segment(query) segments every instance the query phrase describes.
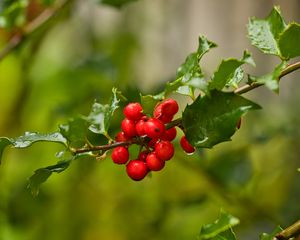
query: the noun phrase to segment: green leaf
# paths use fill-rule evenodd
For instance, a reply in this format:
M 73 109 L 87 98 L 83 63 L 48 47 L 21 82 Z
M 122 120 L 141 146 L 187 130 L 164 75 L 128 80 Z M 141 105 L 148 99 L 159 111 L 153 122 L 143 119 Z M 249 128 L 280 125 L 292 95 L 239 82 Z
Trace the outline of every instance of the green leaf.
M 275 238 L 276 234 L 282 231 L 283 229 L 279 226 L 277 226 L 273 232 L 271 234 L 263 233 L 260 235 L 260 240 L 273 240 Z
M 11 140 L 7 138 L 3 137 L 1 137 L 0 140 L 0 163 L 1 165 L 1 161 L 3 153 L 3 152 L 5 148 L 6 147 L 11 144 Z
M 56 132 L 49 134 L 45 134 L 30 132 L 26 132 L 24 135 L 13 139 L 10 139 L 12 145 L 16 148 L 24 148 L 28 147 L 34 143 L 37 142 L 41 141 L 52 142 L 62 143 L 62 144 L 66 145 L 67 141 L 61 133 L 57 132 Z
M 84 145 L 86 141 L 86 134 L 88 127 L 87 121 L 82 118 L 75 118 L 68 121 L 68 124 L 63 124 L 59 126 L 60 132 L 68 141 L 69 145 L 70 145 L 73 147 L 79 147 Z
M 182 120 L 185 133 L 188 140 L 193 146 L 201 148 L 210 148 L 219 143 L 230 140 L 230 138 L 236 130 L 236 125 L 241 116 L 250 110 L 256 109 L 260 109 L 260 106 L 240 96 L 233 93 L 227 93 L 213 90 L 209 96 L 207 95 L 201 98 L 200 96 L 190 105 L 186 107 L 183 113 Z
M 202 72 L 200 67 L 199 62 L 205 53 L 206 53 L 212 48 L 218 46 L 214 42 L 210 41 L 204 36 L 200 36 L 198 40 L 198 48 L 196 52 L 189 54 L 184 63 L 179 67 L 177 71 L 176 80 L 172 82 L 167 83 L 165 90 L 165 96 L 173 92 L 177 92 L 184 95 L 188 95 L 193 97 L 193 93 L 195 88 L 205 91 L 207 86 Z
M 281 15 L 279 7 L 275 6 L 272 10 L 268 17 L 264 19 L 251 18 L 248 25 L 248 35 L 251 41 L 251 44 L 257 47 L 263 52 L 267 54 L 273 54 L 281 57 L 280 51 L 278 45 L 278 40 L 280 35 L 286 27 L 286 23 Z
M 236 239 L 232 231 L 232 233 L 228 232 L 221 238 L 222 235 L 220 235 L 219 234 L 231 229 L 232 227 L 237 225 L 238 223 L 239 225 L 239 219 L 223 211 L 221 211 L 219 219 L 217 219 L 214 223 L 210 224 L 203 225 L 200 230 L 199 239 L 211 239 L 219 235 L 220 236 L 221 237 L 216 239 Z M 226 234 L 229 238 L 225 238 Z
M 41 184 L 45 182 L 52 174 L 54 172 L 59 173 L 67 169 L 69 166 L 72 160 L 73 159 L 68 159 L 70 160 L 65 160 L 61 161 L 54 165 L 49 166 L 44 168 L 37 169 L 34 173 L 29 179 L 28 188 L 30 189 L 33 196 L 37 196 L 39 192 L 39 188 Z
M 157 104 L 160 100 L 163 100 L 163 96 L 155 95 L 144 95 L 140 94 L 141 103 L 143 108 L 143 113 L 148 114 L 153 114 L 153 110 Z
M 281 53 L 282 56 L 286 59 L 288 59 L 300 56 L 300 25 L 297 23 L 290 23 L 287 28 L 280 36 L 279 42 L 279 46 Z
M 109 137 L 107 132 L 109 128 L 111 119 L 115 110 L 119 107 L 119 102 L 117 90 L 115 87 L 112 91 L 113 94 L 110 101 L 110 104 L 107 104 L 103 105 L 98 103 L 94 103 L 92 107 L 92 109 L 88 117 L 84 118 L 85 119 L 90 123 L 89 130 L 93 132 L 98 134 L 102 134 L 107 137 Z
M 210 239 L 213 240 L 236 240 L 236 238 L 235 234 L 231 228 L 230 229 L 217 235 Z
M 239 80 L 235 75 L 240 66 L 246 63 L 254 64 L 254 62 L 249 52 L 245 51 L 243 56 L 241 60 L 235 59 L 231 59 L 223 60 L 219 66 L 208 86 L 210 90 L 213 89 L 221 90 L 227 85 L 231 82 L 237 83 L 237 80 Z
M 238 68 L 234 71 L 234 72 L 232 76 L 228 81 L 226 85 L 226 87 L 231 87 L 229 86 L 236 88 L 238 88 L 239 83 L 243 80 L 244 76 L 244 72 L 242 68 L 240 67 Z
M 120 7 L 131 2 L 134 2 L 138 0 L 98 0 L 99 3 L 104 3 L 102 4 L 110 5 L 116 7 Z
M 263 84 L 271 90 L 277 92 L 279 91 L 279 75 L 280 77 L 282 70 L 287 66 L 287 62 L 283 62 L 274 68 L 273 72 L 267 74 L 259 77 L 255 77 L 251 76 L 249 77 L 252 82 L 256 82 L 262 84 Z

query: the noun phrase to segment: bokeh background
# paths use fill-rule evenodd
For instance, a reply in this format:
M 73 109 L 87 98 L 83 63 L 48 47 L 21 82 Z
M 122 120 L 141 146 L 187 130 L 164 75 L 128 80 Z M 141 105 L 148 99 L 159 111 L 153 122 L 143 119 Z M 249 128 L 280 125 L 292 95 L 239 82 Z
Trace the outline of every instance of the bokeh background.
M 239 239 L 257 239 L 260 232 L 269 232 L 277 225 L 287 226 L 300 218 L 300 173 L 296 170 L 300 165 L 300 84 L 299 80 L 300 74 L 296 72 L 282 79 L 279 96 L 262 87 L 245 95 L 262 105 L 263 110 L 249 113 L 243 120 L 242 127 L 235 135 L 232 141 L 218 145 L 214 149 L 201 151 L 191 156 L 185 155 L 178 146 L 174 157 L 163 170 L 140 182 L 134 182 L 127 177 L 124 168 L 113 164 L 109 157 L 102 161 L 86 160 L 76 161 L 63 173 L 54 175 L 43 185 L 38 196 L 34 198 L 27 188 L 27 179 L 38 168 L 54 164 L 57 160 L 54 154 L 62 148 L 55 144 L 38 143 L 25 150 L 6 149 L 0 169 L 0 240 L 84 240 L 195 239 L 202 224 L 210 222 L 217 218 L 220 207 L 241 219 L 241 224 L 235 228 Z M 247 69 L 252 74 L 264 74 L 271 70 L 278 61 L 275 57 L 263 55 L 251 46 L 246 36 L 246 25 L 249 17 L 254 16 L 262 18 L 268 14 L 274 4 L 279 5 L 287 21 L 300 21 L 300 2 L 296 0 L 267 1 L 253 0 L 140 0 L 119 9 L 104 5 L 94 0 L 73 0 L 51 21 L 39 31 L 31 35 L 21 46 L 0 61 L 0 135 L 11 137 L 22 135 L 26 131 L 51 132 L 57 130 L 59 124 L 66 123 L 70 117 L 88 113 L 95 99 L 104 103 L 108 101 L 113 86 L 119 87 L 130 100 L 138 100 L 138 93 L 155 93 L 163 88 L 166 81 L 173 80 L 178 67 L 189 53 L 196 49 L 198 35 L 205 35 L 220 46 L 204 57 L 202 67 L 207 74 L 212 74 L 223 58 L 234 57 L 239 58 L 245 49 L 251 50 L 258 67 Z M 19 18 L 8 27 L 0 28 L 0 47 L 4 48 L 11 36 L 18 32 L 19 28 L 59 1 L 44 1 L 48 6 L 36 0 L 24 2 L 25 19 Z M 186 97 L 174 95 L 183 110 L 188 101 Z M 113 131 L 119 129 L 120 117 L 116 117 L 112 125 Z M 0 12 L 4 5 L 14 1 L 0 0 Z

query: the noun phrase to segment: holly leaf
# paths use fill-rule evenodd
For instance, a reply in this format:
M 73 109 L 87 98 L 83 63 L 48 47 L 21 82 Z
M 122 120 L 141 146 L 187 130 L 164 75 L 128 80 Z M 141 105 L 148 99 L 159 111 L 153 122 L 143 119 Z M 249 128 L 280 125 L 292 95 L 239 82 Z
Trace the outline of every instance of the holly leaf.
M 222 210 L 219 217 L 214 223 L 208 224 L 206 224 L 202 226 L 200 231 L 199 238 L 200 240 L 205 239 L 227 239 L 232 240 L 230 239 L 235 239 L 235 237 L 232 231 L 231 232 L 225 232 L 232 229 L 231 228 L 239 224 L 239 219 L 223 211 Z M 224 236 L 219 234 L 224 233 Z M 225 237 L 228 236 L 228 238 Z
M 288 60 L 289 59 L 300 56 L 300 25 L 297 23 L 291 23 L 280 36 L 279 43 L 279 47 L 283 58 Z
M 99 3 L 101 3 L 112 6 L 120 8 L 121 7 L 126 4 L 137 1 L 138 0 L 98 0 Z
M 88 128 L 88 124 L 87 121 L 80 117 L 72 119 L 70 119 L 67 124 L 63 124 L 59 126 L 60 132 L 68 141 L 69 145 L 71 145 L 73 147 L 79 147 L 84 145 L 86 141 L 86 132 Z
M 244 72 L 242 68 L 240 67 L 238 67 L 234 72 L 231 78 L 229 78 L 227 83 L 225 87 L 229 87 L 238 88 L 239 83 L 244 79 Z
M 210 90 L 214 89 L 221 90 L 227 85 L 231 83 L 237 84 L 239 80 L 236 71 L 239 71 L 240 66 L 246 63 L 248 63 L 255 66 L 255 64 L 249 52 L 245 51 L 243 56 L 241 60 L 230 58 L 232 59 L 222 60 L 222 61 L 217 70 L 214 74 L 210 82 L 209 83 L 208 87 Z
M 0 163 L 1 165 L 1 161 L 3 153 L 3 152 L 5 148 L 6 147 L 10 145 L 11 145 L 11 140 L 7 138 L 3 137 L 1 137 L 0 140 Z
M 280 226 L 277 226 L 271 234 L 263 233 L 260 235 L 260 240 L 273 240 L 275 238 L 276 234 L 277 234 L 283 230 Z
M 217 45 L 203 36 L 200 36 L 198 40 L 198 48 L 196 52 L 189 54 L 184 63 L 178 68 L 175 81 L 167 83 L 165 91 L 165 96 L 172 92 L 177 92 L 184 95 L 188 95 L 193 97 L 193 93 L 195 88 L 205 91 L 206 89 L 206 83 L 204 79 L 204 76 L 200 67 L 199 63 L 201 59 L 204 55 L 206 53 L 212 48 L 216 47 Z
M 31 146 L 33 143 L 41 141 L 61 143 L 65 145 L 67 144 L 67 140 L 61 133 L 57 132 L 52 133 L 48 134 L 44 134 L 32 132 L 24 132 L 26 133 L 22 136 L 15 138 L 10 139 L 11 144 L 16 148 L 25 148 Z
M 29 179 L 28 186 L 26 186 L 30 189 L 33 196 L 37 196 L 39 192 L 39 188 L 41 184 L 45 182 L 52 174 L 53 173 L 59 173 L 67 169 L 73 159 L 69 159 L 67 160 L 59 161 L 57 164 L 53 165 L 43 168 L 37 169 L 34 173 Z
M 153 114 L 153 110 L 159 101 L 163 100 L 163 96 L 161 95 L 144 95 L 140 94 L 141 103 L 143 108 L 143 113 L 148 114 Z
M 280 8 L 275 6 L 272 10 L 268 17 L 264 19 L 251 18 L 247 27 L 248 29 L 248 35 L 251 41 L 251 44 L 255 46 L 260 49 L 263 53 L 276 55 L 281 57 L 280 48 L 279 50 L 278 41 L 280 34 L 286 29 L 286 23 L 281 15 Z
M 287 63 L 284 61 L 277 66 L 275 68 L 272 72 L 265 75 L 259 77 L 249 76 L 251 82 L 256 82 L 262 84 L 263 84 L 271 90 L 277 92 L 278 94 L 279 90 L 279 78 L 283 69 L 287 66 Z
M 233 93 L 227 93 L 213 90 L 209 96 L 199 97 L 190 105 L 186 107 L 183 113 L 182 120 L 185 134 L 189 142 L 194 146 L 200 148 L 211 148 L 220 142 L 229 141 L 236 130 L 237 123 L 242 115 L 253 109 L 260 109 L 260 106 L 253 102 Z
M 109 137 L 108 135 L 108 131 L 110 124 L 111 119 L 115 111 L 119 106 L 119 102 L 117 90 L 116 88 L 112 89 L 113 94 L 110 101 L 110 104 L 105 104 L 105 105 L 98 103 L 97 102 L 93 104 L 92 109 L 90 113 L 87 117 L 83 118 L 85 119 L 89 122 L 90 126 L 89 125 L 89 130 L 93 132 L 98 134 L 102 134 L 107 137 Z
M 213 240 L 236 240 L 236 238 L 235 234 L 231 228 L 230 229 L 217 235 L 212 238 L 209 239 Z

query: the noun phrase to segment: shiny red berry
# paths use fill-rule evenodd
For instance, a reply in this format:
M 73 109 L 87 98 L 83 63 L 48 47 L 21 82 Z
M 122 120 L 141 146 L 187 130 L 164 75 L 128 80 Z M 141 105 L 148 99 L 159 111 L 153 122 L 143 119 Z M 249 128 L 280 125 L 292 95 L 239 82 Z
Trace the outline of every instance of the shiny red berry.
M 124 132 L 120 132 L 116 135 L 115 140 L 118 142 L 124 142 L 130 140 L 130 138 L 126 136 Z
M 122 121 L 121 126 L 123 133 L 124 131 L 125 136 L 129 137 L 133 137 L 137 135 L 136 129 L 135 126 L 135 122 L 132 120 L 130 120 L 126 118 Z
M 180 141 L 180 144 L 183 150 L 187 153 L 192 153 L 196 150 L 195 149 L 188 141 L 185 136 L 183 136 Z
M 164 116 L 172 117 L 178 112 L 179 108 L 179 107 L 177 103 L 174 99 L 166 99 L 158 105 L 156 107 L 154 110 L 154 117 L 161 119 L 163 115 Z
M 177 132 L 175 127 L 174 127 L 172 128 L 171 128 L 165 131 L 163 135 L 161 136 L 161 140 L 172 141 L 176 138 L 176 136 Z
M 147 117 L 142 117 L 142 119 L 137 122 L 135 128 L 136 126 L 136 129 L 137 135 L 141 136 L 145 135 L 145 124 L 147 121 Z
M 138 159 L 144 161 L 145 163 L 146 159 L 146 158 L 149 152 L 146 150 L 145 151 L 141 151 L 139 154 Z
M 151 118 L 145 123 L 144 127 L 146 135 L 151 138 L 158 138 L 162 136 L 165 130 L 165 127 L 163 123 L 159 120 L 155 118 Z
M 162 160 L 169 160 L 173 157 L 174 153 L 174 148 L 173 144 L 169 141 L 160 141 L 155 144 L 155 150 L 157 157 L 161 159 Z
M 155 145 L 159 140 L 158 138 L 154 138 L 150 140 L 147 145 L 149 146 L 147 147 L 154 147 Z
M 143 115 L 142 111 L 143 111 L 142 107 L 139 103 L 135 102 L 136 103 L 130 103 L 124 108 L 123 112 L 126 118 L 134 121 L 138 121 Z
M 165 161 L 160 159 L 160 158 L 157 157 L 155 152 L 153 152 L 149 154 L 148 155 L 146 159 L 146 164 L 149 170 L 154 171 L 158 171 L 164 168 L 165 164 Z
M 117 147 L 113 149 L 111 157 L 114 163 L 119 164 L 124 164 L 128 161 L 129 157 L 129 153 L 127 148 L 122 146 L 118 147 Z
M 148 169 L 145 162 L 141 160 L 131 160 L 126 166 L 126 171 L 127 173 L 130 178 L 136 181 L 140 181 L 141 180 L 147 175 L 148 171 Z

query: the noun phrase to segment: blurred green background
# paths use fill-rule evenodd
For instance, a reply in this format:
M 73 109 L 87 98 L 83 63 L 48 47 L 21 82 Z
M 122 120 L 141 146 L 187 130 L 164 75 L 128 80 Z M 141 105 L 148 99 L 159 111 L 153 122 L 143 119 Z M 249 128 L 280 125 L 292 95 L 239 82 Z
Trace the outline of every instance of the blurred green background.
M 246 95 L 263 106 L 263 110 L 249 113 L 243 120 L 241 129 L 235 135 L 232 142 L 223 143 L 210 150 L 203 150 L 191 156 L 185 155 L 175 142 L 177 148 L 175 156 L 163 170 L 140 182 L 134 182 L 128 178 L 123 167 L 114 165 L 109 157 L 102 161 L 86 160 L 76 161 L 63 173 L 53 175 L 42 187 L 39 196 L 34 199 L 27 187 L 27 179 L 38 168 L 56 163 L 55 153 L 61 149 L 60 145 L 38 143 L 25 150 L 6 149 L 0 169 L 0 240 L 87 240 L 110 239 L 114 240 L 163 239 L 195 239 L 202 224 L 208 223 L 217 218 L 220 207 L 241 219 L 241 223 L 236 229 L 239 239 L 258 239 L 258 233 L 271 231 L 277 225 L 287 226 L 300 218 L 300 174 L 296 170 L 300 165 L 300 93 L 299 73 L 294 73 L 282 80 L 280 94 L 276 95 L 263 87 Z M 296 0 L 282 1 L 198 0 L 140 0 L 118 9 L 102 4 L 95 0 L 73 0 L 41 29 L 30 36 L 21 46 L 0 61 L 0 135 L 11 137 L 22 135 L 26 131 L 50 132 L 56 131 L 59 124 L 66 123 L 70 117 L 88 113 L 95 99 L 107 103 L 113 86 L 119 87 L 130 100 L 137 101 L 139 93 L 155 93 L 163 88 L 165 82 L 174 79 L 177 67 L 184 61 L 185 57 L 197 47 L 197 37 L 201 33 L 220 45 L 218 49 L 211 51 L 204 59 L 204 71 L 209 74 L 213 73 L 222 58 L 235 57 L 239 58 L 246 47 L 253 52 L 257 67 L 248 69 L 253 74 L 262 74 L 271 70 L 276 63 L 276 58 L 264 56 L 251 46 L 246 37 L 246 24 L 250 16 L 265 17 L 274 4 L 279 4 L 287 21 L 300 21 L 300 3 Z M 0 5 L 0 26 L 0 45 L 2 50 L 11 37 L 46 9 L 50 9 L 60 1 L 19 1 L 1 0 Z M 15 2 L 22 2 L 10 14 L 11 22 L 3 23 L 3 14 L 6 6 Z M 174 95 L 183 110 L 188 100 L 186 97 Z M 112 131 L 118 131 L 121 119 L 117 116 L 112 123 Z

